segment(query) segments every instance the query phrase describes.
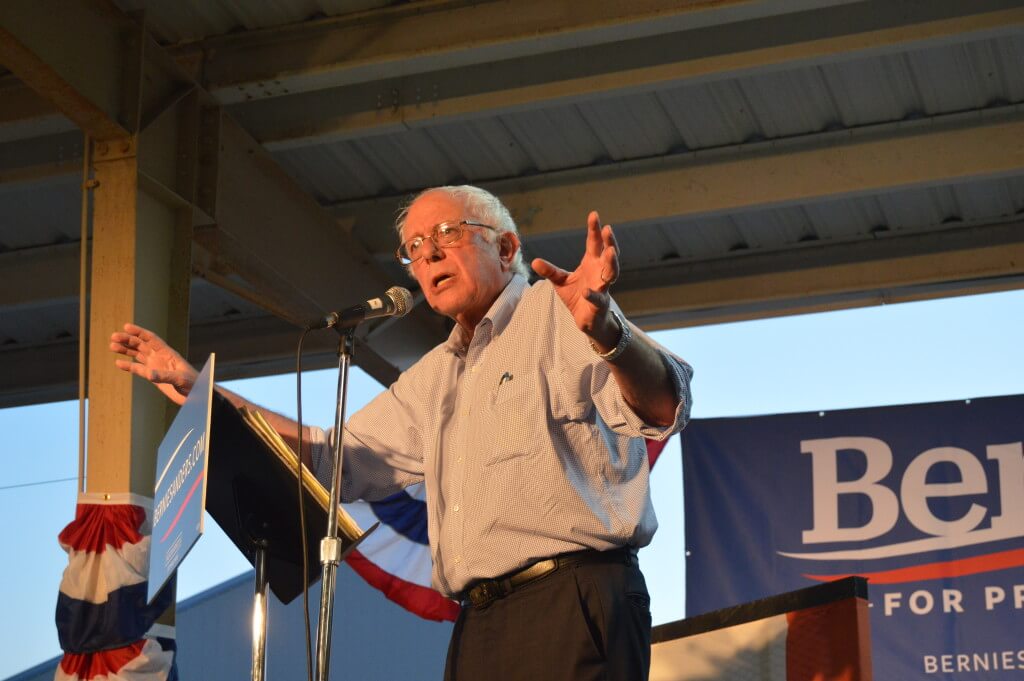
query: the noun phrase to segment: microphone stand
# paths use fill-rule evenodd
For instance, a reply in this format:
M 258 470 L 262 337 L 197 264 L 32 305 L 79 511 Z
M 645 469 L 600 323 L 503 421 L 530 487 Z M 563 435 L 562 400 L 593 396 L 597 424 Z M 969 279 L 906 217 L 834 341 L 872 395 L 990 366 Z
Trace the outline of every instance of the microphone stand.
M 343 437 L 348 377 L 354 346 L 354 327 L 345 329 L 336 329 L 341 337 L 339 344 L 339 368 L 333 450 L 334 465 L 331 484 L 326 535 L 321 541 L 320 550 L 322 567 L 321 596 L 316 645 L 316 681 L 328 681 L 330 650 L 337 568 L 342 559 L 342 542 L 338 535 L 338 507 L 341 495 Z

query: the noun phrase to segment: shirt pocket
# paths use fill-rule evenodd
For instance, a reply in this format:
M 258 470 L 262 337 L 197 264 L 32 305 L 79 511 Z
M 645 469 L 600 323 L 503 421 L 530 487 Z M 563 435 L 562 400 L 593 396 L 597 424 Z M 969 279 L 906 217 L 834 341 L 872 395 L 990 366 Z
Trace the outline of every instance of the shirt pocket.
M 480 445 L 484 452 L 482 459 L 488 467 L 531 455 L 538 445 L 538 428 L 542 428 L 545 417 L 538 405 L 537 387 L 524 380 L 517 384 L 513 381 L 507 381 L 491 391 L 483 400 L 483 409 L 479 411 L 480 420 L 469 427 L 479 428 Z
M 522 404 L 526 400 L 530 399 L 530 393 L 534 391 L 534 386 L 525 381 L 521 381 L 517 384 L 514 380 L 508 380 L 500 383 L 496 389 L 491 392 L 487 401 L 492 412 L 499 413 L 509 405 L 515 408 L 516 403 Z M 506 376 L 511 374 L 506 373 Z
M 563 367 L 559 373 L 559 380 L 557 384 L 552 386 L 551 403 L 552 414 L 557 418 L 568 421 L 579 422 L 589 421 L 594 407 L 593 397 L 591 391 L 591 368 L 584 368 L 581 372 L 580 368 Z

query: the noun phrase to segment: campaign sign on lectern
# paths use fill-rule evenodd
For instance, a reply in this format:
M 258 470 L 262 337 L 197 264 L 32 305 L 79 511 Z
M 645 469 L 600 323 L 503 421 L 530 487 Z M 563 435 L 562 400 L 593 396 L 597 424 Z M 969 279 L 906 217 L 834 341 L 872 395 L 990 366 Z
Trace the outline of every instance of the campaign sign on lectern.
M 153 525 L 148 583 L 148 601 L 152 601 L 202 533 L 205 504 L 210 425 L 215 355 L 211 354 L 199 375 L 190 393 L 158 449 L 154 496 Z

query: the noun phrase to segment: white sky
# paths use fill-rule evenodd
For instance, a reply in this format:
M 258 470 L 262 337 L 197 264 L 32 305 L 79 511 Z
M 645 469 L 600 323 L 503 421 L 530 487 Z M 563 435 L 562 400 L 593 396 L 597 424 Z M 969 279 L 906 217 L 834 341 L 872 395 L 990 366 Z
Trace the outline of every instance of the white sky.
M 693 418 L 702 418 L 822 410 L 971 398 L 1024 393 L 1024 364 L 1021 351 L 1024 334 L 1024 291 L 1011 292 L 661 332 L 654 337 L 695 366 Z M 75 481 L 52 482 L 77 476 L 77 403 L 67 402 L 0 411 L 0 430 L 4 435 L 4 465 L 0 470 L 0 529 L 6 542 L 0 567 L 0 595 L 4 613 L 0 618 L 0 678 L 5 678 L 59 654 L 53 617 L 59 583 L 66 559 L 55 537 L 74 516 Z M 661 527 L 653 545 L 640 554 L 651 591 L 655 624 L 681 619 L 684 611 L 683 536 L 681 467 L 677 437 L 672 439 L 652 473 L 652 492 Z M 250 568 L 211 520 L 207 532 L 179 570 L 179 601 Z M 228 383 L 257 403 L 294 415 L 294 375 Z M 319 371 L 304 376 L 304 412 L 309 422 L 329 424 L 333 418 L 335 371 Z M 357 370 L 350 379 L 349 413 L 366 403 L 382 387 Z

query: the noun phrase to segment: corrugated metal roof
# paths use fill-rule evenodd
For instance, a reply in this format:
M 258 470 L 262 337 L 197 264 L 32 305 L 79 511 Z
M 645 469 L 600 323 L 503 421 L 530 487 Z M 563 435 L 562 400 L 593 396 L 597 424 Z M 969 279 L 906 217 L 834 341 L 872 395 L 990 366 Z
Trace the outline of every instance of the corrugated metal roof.
M 63 343 L 78 338 L 78 302 L 76 292 L 73 297 L 55 301 L 48 304 L 19 308 L 6 308 L 0 318 L 0 351 L 14 349 L 29 341 L 35 345 L 43 343 Z M 257 306 L 200 278 L 192 278 L 190 303 L 190 318 L 193 324 L 238 320 L 254 317 L 264 317 L 267 313 Z
M 25 344 L 37 345 L 55 342 L 62 342 L 78 337 L 78 322 L 77 301 L 62 301 L 48 305 L 17 308 L 6 308 L 0 318 L 0 351 L 13 349 Z
M 657 94 L 645 93 L 549 107 L 359 139 L 297 148 L 276 153 L 283 166 L 323 202 L 330 203 L 462 180 L 476 182 L 669 154 L 686 150 L 702 150 L 937 115 L 1024 101 L 1024 36 L 1010 36 L 924 49 L 902 55 L 873 57 L 668 89 Z
M 954 162 L 934 174 L 925 173 L 928 153 L 907 160 L 908 177 L 872 182 L 864 164 L 849 184 L 838 169 L 804 192 L 798 177 L 787 183 L 784 168 L 756 161 L 827 157 L 829 149 L 850 139 L 856 163 L 870 163 L 870 141 L 885 138 L 913 153 L 918 131 L 940 140 L 1009 140 L 1024 111 L 1024 35 L 1020 11 L 999 0 L 974 3 L 842 2 L 859 23 L 848 32 L 807 28 L 817 14 L 795 11 L 791 2 L 759 3 L 793 15 L 762 24 L 783 29 L 762 44 L 745 42 L 742 34 L 758 25 L 738 27 L 737 39 L 645 59 L 584 69 L 543 70 L 583 52 L 543 52 L 565 49 L 579 27 L 550 26 L 564 39 L 538 49 L 535 36 L 514 34 L 517 44 L 496 49 L 485 37 L 460 36 L 449 53 L 406 56 L 386 50 L 367 66 L 338 52 L 306 65 L 304 37 L 347 22 L 330 18 L 401 5 L 394 15 L 419 10 L 416 0 L 184 0 L 174 3 L 145 0 L 114 0 L 123 10 L 146 10 L 147 25 L 163 44 L 176 45 L 213 37 L 211 41 L 170 51 L 187 60 L 207 59 L 207 69 L 241 69 L 256 50 L 274 47 L 252 75 L 253 83 L 273 72 L 280 57 L 290 78 L 319 95 L 278 100 L 279 108 L 236 102 L 228 110 L 276 143 L 275 158 L 316 200 L 344 215 L 349 201 L 371 213 L 396 195 L 438 184 L 467 182 L 515 188 L 523 211 L 548 209 L 536 205 L 577 182 L 582 191 L 615 184 L 632 170 L 651 173 L 652 183 L 666 182 L 679 167 L 714 174 L 716 167 L 766 167 L 783 179 L 752 208 L 739 177 L 730 195 L 688 209 L 672 202 L 620 216 L 628 207 L 596 206 L 607 219 L 628 221 L 617 230 L 625 270 L 642 284 L 647 269 L 655 286 L 694 270 L 724 280 L 752 262 L 789 264 L 814 251 L 813 245 L 850 244 L 853 252 L 884 260 L 890 253 L 872 242 L 918 232 L 926 236 L 898 243 L 929 247 L 930 233 L 964 226 L 1008 224 L 939 238 L 953 244 L 929 262 L 937 263 L 977 237 L 1001 244 L 1024 222 L 1024 172 L 1015 143 L 991 162 L 976 152 L 969 171 L 988 178 L 961 182 Z M 56 116 L 25 118 L 11 104 L 0 163 L 0 249 L 9 264 L 35 256 L 15 250 L 38 248 L 54 262 L 68 263 L 68 250 L 58 244 L 78 240 L 79 194 L 77 174 L 61 177 L 81 157 L 81 136 Z M 0 348 L 28 340 L 49 348 L 76 332 L 64 285 L 48 300 L 27 287 L 12 289 L 0 325 Z M 397 95 L 387 116 L 365 116 L 362 95 L 424 85 L 467 77 L 438 101 L 435 120 L 417 107 L 406 129 L 386 128 L 404 110 Z M 202 281 L 193 290 L 193 319 L 223 320 L 261 314 L 255 308 Z M 581 231 L 527 236 L 524 251 L 570 267 L 579 259 Z M 602 28 L 599 48 L 616 57 L 639 44 L 627 21 Z M 355 94 L 353 99 L 326 112 L 310 106 L 309 116 L 289 117 L 287 105 Z M 1013 285 L 1020 273 L 994 257 L 988 271 L 998 286 Z M 949 290 L 978 290 L 971 271 L 958 271 L 945 282 Z M 363 233 L 357 223 L 354 236 L 372 250 L 386 251 L 384 237 Z M 405 281 L 399 267 L 376 252 L 382 275 Z M 539 192 L 537 180 L 560 171 L 559 186 Z M 204 84 L 225 97 L 228 88 L 206 71 Z M 735 302 L 726 290 L 709 304 L 724 310 Z M 934 158 L 959 160 L 956 149 L 938 147 Z M 822 267 L 843 249 L 817 249 Z M 430 2 L 439 13 L 471 3 Z M 324 131 L 324 138 L 301 138 L 301 130 Z M 894 284 L 915 296 L 913 279 Z M 636 181 L 635 192 L 661 198 Z M 1006 15 L 1013 22 L 1010 29 L 995 24 Z M 50 174 L 38 187 L 28 178 Z M 672 212 L 705 211 L 673 219 Z M 649 323 L 674 323 L 670 314 Z M 902 188 L 901 181 L 930 185 Z M 729 25 L 714 35 L 729 38 Z M 643 77 L 629 83 L 634 67 Z M 574 225 L 536 225 L 556 230 Z M 557 220 L 575 221 L 566 211 Z M 517 57 L 499 65 L 490 60 Z
M 81 191 L 80 187 L 81 179 L 77 176 L 66 176 L 45 185 L 24 184 L 9 186 L 0 185 L 0 252 L 78 241 L 80 233 Z
M 400 4 L 394 0 L 243 0 L 177 0 L 170 2 L 143 0 L 115 0 L 116 4 L 125 12 L 144 11 L 148 28 L 162 44 L 176 44 L 243 30 L 254 30 L 297 23 L 313 19 L 343 15 Z
M 930 229 L 1003 221 L 1024 215 L 1024 175 L 1002 179 L 978 181 L 932 188 L 903 190 L 881 195 L 825 201 L 808 205 L 756 210 L 724 216 L 634 225 L 616 231 L 623 269 L 640 269 L 655 265 L 707 260 L 732 254 L 776 251 L 806 243 L 842 242 L 872 237 L 880 231 L 887 233 L 909 233 Z M 530 241 L 531 255 L 548 259 L 562 266 L 572 265 L 579 260 L 581 232 Z

